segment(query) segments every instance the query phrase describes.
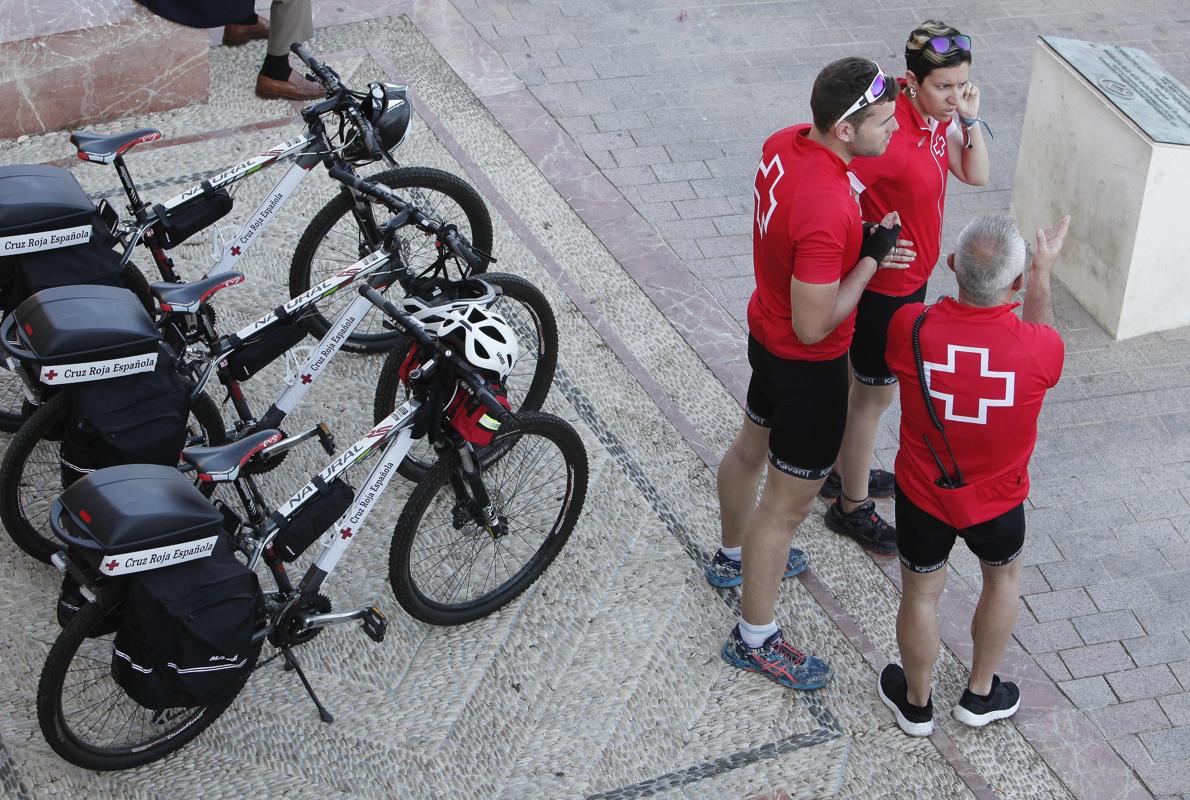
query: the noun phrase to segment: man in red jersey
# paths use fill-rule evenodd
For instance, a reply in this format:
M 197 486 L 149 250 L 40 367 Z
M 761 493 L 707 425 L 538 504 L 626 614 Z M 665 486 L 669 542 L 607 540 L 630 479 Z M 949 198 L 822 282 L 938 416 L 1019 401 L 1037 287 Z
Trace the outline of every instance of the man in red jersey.
M 778 132 L 765 141 L 755 179 L 754 264 L 757 286 L 749 305 L 749 360 L 753 370 L 743 427 L 723 459 L 718 474 L 723 545 L 705 570 L 708 581 L 718 588 L 743 584 L 742 615 L 722 649 L 722 657 L 734 666 L 764 675 L 790 688 L 815 689 L 831 678 L 829 665 L 787 644 L 774 618 L 780 581 L 805 569 L 807 560 L 803 551 L 790 549 L 791 539 L 836 459 L 846 417 L 847 387 L 846 355 L 852 332 L 855 306 L 863 289 L 893 246 L 899 229 L 896 214 L 888 214 L 881 225 L 863 226 L 847 166 L 852 157 L 883 153 L 896 127 L 893 111 L 898 86 L 871 61 L 849 57 L 828 65 L 817 77 L 810 97 L 814 125 L 797 125 Z M 767 464 L 767 481 L 758 504 L 756 491 Z
M 898 309 L 889 326 L 886 359 L 900 382 L 901 415 L 900 446 L 896 460 L 896 514 L 903 592 L 897 619 L 897 638 L 903 666 L 889 663 L 880 675 L 879 695 L 907 734 L 926 737 L 934 730 L 930 680 L 939 645 L 937 606 L 946 581 L 946 562 L 958 536 L 981 561 L 982 591 L 972 622 L 973 655 L 969 684 L 952 713 L 960 722 L 975 727 L 1013 715 L 1019 706 L 1020 689 L 994 675 L 1016 623 L 1025 522 L 1023 504 L 1029 489 L 1027 466 L 1036 442 L 1038 417 L 1047 390 L 1059 382 L 1065 347 L 1055 327 L 1049 277 L 1068 231 L 1069 215 L 1049 229 L 1036 231 L 1036 255 L 1027 267 L 1027 247 L 1010 215 L 1000 213 L 975 219 L 961 232 L 957 252 L 949 257 L 959 285 L 959 299 L 944 298 L 930 307 L 917 302 Z M 1028 269 L 1022 319 L 1015 316 L 1013 298 Z
M 850 357 L 854 378 L 850 391 L 847 426 L 835 474 L 824 484 L 823 496 L 838 498 L 825 514 L 825 522 L 833 531 L 853 537 L 863 545 L 880 552 L 894 552 L 896 531 L 879 516 L 870 497 L 890 497 L 893 492 L 893 475 L 883 470 L 870 470 L 880 418 L 894 396 L 896 379 L 883 358 L 889 320 L 901 305 L 923 301 L 927 282 L 939 255 L 948 174 L 970 185 L 984 185 L 988 179 L 988 151 L 978 124 L 980 92 L 970 81 L 971 40 L 956 29 L 934 20 L 927 20 L 911 33 L 905 51 L 907 68 L 896 110 L 899 132 L 883 155 L 875 158 L 855 158 L 850 167 L 865 187 L 860 199 L 864 219 L 875 220 L 896 209 L 903 225 L 902 238 L 888 259 L 908 265 L 908 270 L 882 270 L 871 280 L 859 302 Z

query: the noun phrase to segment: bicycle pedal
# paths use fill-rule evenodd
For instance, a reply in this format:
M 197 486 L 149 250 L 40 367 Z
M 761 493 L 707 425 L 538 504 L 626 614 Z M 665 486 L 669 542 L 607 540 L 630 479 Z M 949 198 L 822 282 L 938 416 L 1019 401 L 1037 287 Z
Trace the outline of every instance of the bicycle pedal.
M 387 630 L 387 620 L 384 614 L 374 606 L 369 608 L 365 614 L 361 618 L 363 630 L 372 640 L 378 643 L 383 641 Z

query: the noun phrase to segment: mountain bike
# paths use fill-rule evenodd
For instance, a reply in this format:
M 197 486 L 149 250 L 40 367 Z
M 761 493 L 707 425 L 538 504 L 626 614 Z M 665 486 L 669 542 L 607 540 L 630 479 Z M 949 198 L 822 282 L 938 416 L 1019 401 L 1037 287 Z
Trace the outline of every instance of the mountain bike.
M 226 541 L 254 568 L 263 564 L 275 587 L 265 595 L 248 651 L 211 659 L 215 670 L 226 664 L 252 671 L 278 657 L 297 674 L 326 723 L 334 719 L 319 700 L 292 651 L 332 624 L 359 620 L 366 635 L 380 643 L 388 621 L 375 605 L 335 613 L 323 590 L 416 438 L 428 437 L 442 456 L 409 497 L 395 525 L 389 558 L 389 580 L 402 607 L 416 618 L 433 624 L 456 625 L 491 614 L 525 591 L 548 567 L 570 536 L 584 503 L 588 478 L 587 454 L 578 433 L 560 418 L 540 412 L 510 413 L 500 399 L 499 378 L 471 364 L 476 349 L 461 339 L 472 334 L 460 323 L 438 339 L 371 287 L 359 288 L 364 301 L 379 306 L 417 346 L 419 366 L 411 373 L 412 396 L 276 509 L 269 509 L 251 477 L 253 464 L 274 460 L 304 441 L 317 439 L 329 454 L 335 451 L 325 424 L 285 439 L 275 430 L 262 431 L 225 447 L 186 450 L 182 460 L 203 481 L 233 485 L 241 501 L 239 509 L 220 505 L 204 518 L 219 531 L 194 533 L 203 505 L 186 476 L 163 467 L 120 467 L 99 471 L 77 483 L 53 505 L 53 532 L 69 549 L 54 556 L 55 564 L 75 579 L 89 602 L 64 628 L 48 654 L 38 687 L 38 719 L 48 743 L 66 760 L 92 770 L 125 769 L 156 760 L 184 746 L 223 713 L 249 678 L 248 670 L 212 703 L 162 707 L 133 699 L 114 676 L 121 625 L 127 622 L 128 574 L 161 568 L 183 570 L 188 564 L 157 563 L 165 552 L 183 559 L 199 558 Z M 347 503 L 296 535 L 289 534 L 300 518 L 336 492 L 347 469 L 372 457 L 375 463 Z M 474 404 L 478 413 L 502 421 L 484 444 L 473 443 L 447 411 L 456 395 Z M 294 586 L 284 564 L 319 540 L 318 556 Z M 460 308 L 451 317 L 482 325 L 485 312 Z M 266 640 L 278 650 L 262 663 L 257 660 Z M 123 513 L 136 507 L 135 525 Z
M 508 315 L 523 353 L 506 382 L 512 407 L 531 411 L 541 407 L 552 381 L 557 355 L 557 330 L 549 303 L 539 291 L 517 276 L 483 273 L 482 278 L 449 279 L 445 269 L 446 261 L 457 258 L 474 269 L 485 260 L 452 225 L 441 223 L 381 184 L 362 179 L 343 169 L 331 168 L 328 175 L 383 203 L 394 215 L 381 226 L 382 240 L 378 250 L 241 329 L 225 337 L 217 334 L 208 302 L 215 293 L 244 281 L 241 273 L 228 273 L 185 284 L 154 284 L 154 292 L 163 311 L 162 329 L 172 347 L 193 355 L 186 367 L 196 398 L 215 377 L 222 383 L 239 418 L 232 433 L 234 438 L 280 426 L 325 371 L 327 366 L 364 319 L 372 304 L 360 295 L 344 306 L 337 319 L 297 369 L 295 381 L 284 387 L 261 417 L 255 417 L 239 383 L 286 352 L 305 332 L 302 324 L 317 302 L 360 282 L 380 290 L 398 282 L 409 296 L 404 301 L 424 324 L 434 323 L 449 309 L 477 304 Z M 63 489 L 61 430 L 71 410 L 65 393 L 46 400 L 14 437 L 0 463 L 0 520 L 15 543 L 33 557 L 46 562 L 57 547 L 47 528 L 49 506 Z M 425 231 L 435 239 L 438 256 L 428 268 L 418 271 L 407 264 L 397 236 L 406 226 Z M 21 336 L 14 314 L 0 326 L 0 343 L 17 359 L 28 355 L 12 340 Z M 67 378 L 40 368 L 35 379 L 51 388 Z M 428 464 L 437 456 L 423 447 L 419 451 L 419 465 Z
M 81 161 L 113 165 L 128 200 L 126 220 L 104 201 L 99 213 L 122 247 L 121 267 L 126 269 L 137 246 L 146 247 L 164 282 L 149 284 L 155 295 L 182 283 L 168 251 L 202 231 L 211 230 L 220 254 L 203 276 L 203 281 L 235 273 L 248 252 L 317 164 L 354 174 L 355 167 L 384 159 L 394 168 L 369 176 L 368 181 L 397 190 L 426 217 L 456 228 L 474 251 L 486 255 L 492 248 L 492 221 L 482 199 L 468 183 L 439 169 L 398 166 L 390 154 L 407 136 L 412 114 L 405 87 L 373 82 L 364 93 L 347 88 L 333 69 L 318 62 L 300 43 L 292 48 L 327 90 L 328 99 L 301 109 L 305 132 L 278 143 L 256 156 L 218 173 L 156 205 L 141 198 L 123 157 L 135 145 L 160 139 L 162 133 L 150 127 L 104 137 L 79 131 L 70 136 Z M 316 213 L 297 243 L 289 278 L 291 297 L 298 297 L 378 249 L 388 231 L 382 231 L 375 197 L 341 181 L 341 192 Z M 230 237 L 222 237 L 216 223 L 233 208 L 232 192 L 242 180 L 290 158 L 292 163 L 250 216 Z M 6 361 L 0 367 L 0 430 L 15 432 L 40 401 L 37 386 L 22 382 L 13 362 Z M 405 260 L 415 267 L 435 261 L 440 243 L 413 226 L 399 236 Z M 376 352 L 391 346 L 400 335 L 368 324 L 353 332 L 343 348 L 355 352 Z M 342 307 L 328 295 L 312 307 L 302 323 L 316 337 L 321 339 Z M 468 274 L 485 271 L 490 258 L 468 265 Z

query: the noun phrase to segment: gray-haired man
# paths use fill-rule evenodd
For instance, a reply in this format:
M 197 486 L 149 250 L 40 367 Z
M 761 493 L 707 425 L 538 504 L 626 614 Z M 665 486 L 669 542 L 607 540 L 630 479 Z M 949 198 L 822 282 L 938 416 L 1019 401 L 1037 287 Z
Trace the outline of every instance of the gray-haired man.
M 945 298 L 930 307 L 919 303 L 902 307 L 890 322 L 885 359 L 900 382 L 901 412 L 900 447 L 896 461 L 896 516 L 903 591 L 897 622 L 897 637 L 903 666 L 889 663 L 880 676 L 879 694 L 906 733 L 923 737 L 934 731 L 930 681 L 939 646 L 937 607 L 946 579 L 946 560 L 958 536 L 981 561 L 983 587 L 971 628 L 974 649 L 969 683 L 953 712 L 957 720 L 975 728 L 1012 715 L 1020 705 L 1019 687 L 995 675 L 1017 619 L 1020 567 L 1017 557 L 1024 543 L 1023 503 L 1030 489 L 1027 468 L 1036 441 L 1038 416 L 1047 390 L 1058 383 L 1065 350 L 1055 326 L 1049 279 L 1069 226 L 1069 215 L 1036 235 L 1036 251 L 1030 266 L 1025 243 L 1011 217 L 1002 213 L 975 219 L 961 233 L 957 251 L 947 257 L 959 284 L 959 299 Z M 1021 319 L 1014 315 L 1012 298 L 1028 278 Z

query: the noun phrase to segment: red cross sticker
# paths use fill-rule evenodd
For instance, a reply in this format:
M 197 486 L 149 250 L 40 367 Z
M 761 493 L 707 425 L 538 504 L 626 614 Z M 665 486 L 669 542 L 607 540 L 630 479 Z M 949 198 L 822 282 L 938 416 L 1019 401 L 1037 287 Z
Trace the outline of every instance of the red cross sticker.
M 45 379 L 51 381 L 57 377 L 58 373 L 55 370 L 51 369 L 45 373 Z
M 113 559 L 113 560 L 103 565 L 109 572 L 114 571 L 118 567 L 119 563 L 117 560 Z
M 341 538 L 345 540 L 350 538 L 353 534 L 352 530 L 349 526 L 340 531 Z
M 779 155 L 774 154 L 771 160 L 767 163 L 762 159 L 758 166 L 754 184 L 755 219 L 762 239 L 765 234 L 769 223 L 775 211 L 777 204 L 774 191 L 777 184 L 783 176 L 784 172 Z
M 301 377 L 302 384 L 310 384 L 312 381 L 312 374 L 303 374 Z
M 987 421 L 988 409 L 994 407 L 1011 407 L 1014 401 L 1015 371 L 992 371 L 989 366 L 989 349 L 949 344 L 946 363 L 922 362 L 931 396 L 943 401 L 945 420 L 984 425 Z
M 239 256 L 241 253 L 241 248 L 238 246 L 233 246 L 231 249 L 232 256 Z

